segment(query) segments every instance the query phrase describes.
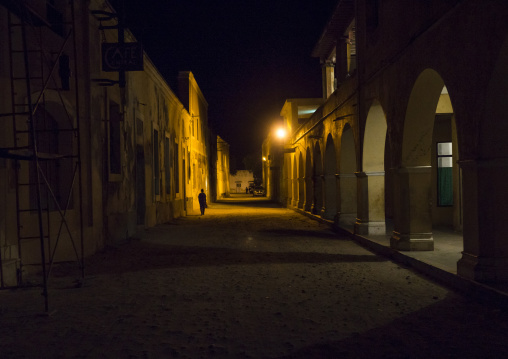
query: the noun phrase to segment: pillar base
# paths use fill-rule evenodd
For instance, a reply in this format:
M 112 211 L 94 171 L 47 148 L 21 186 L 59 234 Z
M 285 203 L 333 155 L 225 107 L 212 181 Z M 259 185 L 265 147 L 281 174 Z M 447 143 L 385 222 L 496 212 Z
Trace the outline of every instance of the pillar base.
M 359 234 L 360 235 L 385 235 L 386 233 L 386 224 L 384 221 L 380 222 L 363 222 L 360 220 L 358 218 L 355 224 L 355 233 Z
M 341 226 L 345 226 L 350 228 L 354 228 L 356 221 L 356 214 L 354 213 L 338 213 L 338 224 Z
M 491 258 L 479 257 L 468 253 L 462 252 L 462 257 L 457 264 L 457 274 L 462 277 L 475 281 L 482 282 L 508 282 L 508 258 Z
M 390 247 L 397 250 L 402 251 L 434 251 L 434 242 L 433 238 L 432 233 L 418 233 L 402 234 L 394 231 L 390 240 Z

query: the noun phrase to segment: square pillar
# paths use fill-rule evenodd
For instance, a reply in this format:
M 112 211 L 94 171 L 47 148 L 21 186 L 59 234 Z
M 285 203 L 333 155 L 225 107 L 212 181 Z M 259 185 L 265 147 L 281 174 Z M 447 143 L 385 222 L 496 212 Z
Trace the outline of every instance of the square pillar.
M 434 244 L 432 232 L 431 201 L 431 166 L 416 166 L 412 167 L 402 167 L 395 171 L 394 176 L 394 230 L 390 242 L 391 248 L 403 251 L 430 251 L 434 249 Z
M 507 237 L 508 229 L 508 188 L 506 184 L 506 178 L 508 178 L 508 159 L 489 159 L 487 160 L 471 160 L 458 162 L 462 170 L 463 202 L 463 232 L 464 248 L 462 256 L 457 265 L 457 273 L 461 276 L 473 280 L 483 282 L 508 282 L 508 241 Z
M 305 197 L 304 201 L 303 206 L 304 211 L 309 212 L 311 212 L 313 204 L 312 197 L 313 199 L 312 186 L 312 177 L 306 176 L 304 179 L 304 185 L 305 183 L 304 192 Z
M 355 225 L 355 233 L 366 235 L 382 235 L 386 234 L 385 212 L 385 199 L 384 201 L 385 192 L 384 171 L 380 172 L 356 172 L 357 180 L 358 205 L 357 212 L 357 217 Z
M 304 178 L 299 178 L 298 181 L 298 198 L 297 207 L 303 210 L 305 198 L 305 182 Z
M 290 205 L 293 207 L 297 207 L 298 203 L 298 178 L 293 178 L 293 192 Z
M 337 213 L 338 203 L 339 199 L 337 195 L 338 191 L 338 186 L 336 176 L 335 174 L 325 174 L 323 177 L 323 206 L 321 214 L 322 217 L 329 220 L 335 220 Z

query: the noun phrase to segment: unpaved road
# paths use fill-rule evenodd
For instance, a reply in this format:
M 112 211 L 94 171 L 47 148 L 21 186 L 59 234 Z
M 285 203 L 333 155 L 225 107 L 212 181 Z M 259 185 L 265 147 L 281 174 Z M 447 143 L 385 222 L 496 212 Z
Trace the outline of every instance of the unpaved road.
M 506 310 L 469 300 L 397 264 L 375 255 L 351 241 L 332 232 L 325 226 L 294 212 L 259 201 L 252 203 L 213 204 L 203 216 L 191 216 L 147 230 L 134 240 L 108 249 L 87 260 L 87 276 L 84 288 L 72 288 L 72 269 L 65 267 L 58 268 L 51 283 L 50 306 L 55 312 L 49 316 L 38 315 L 43 307 L 40 288 L 0 292 L 0 358 L 505 358 L 508 354 L 508 314 Z

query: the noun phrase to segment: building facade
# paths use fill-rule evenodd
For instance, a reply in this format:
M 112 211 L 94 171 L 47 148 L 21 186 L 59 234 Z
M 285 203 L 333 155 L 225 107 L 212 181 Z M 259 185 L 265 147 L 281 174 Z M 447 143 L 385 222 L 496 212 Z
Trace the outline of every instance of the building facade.
M 225 198 L 229 197 L 230 193 L 230 177 L 229 154 L 229 144 L 223 140 L 219 135 L 216 138 L 217 147 L 216 151 L 217 155 L 216 164 L 216 171 L 215 171 L 217 179 L 216 182 L 217 192 L 217 198 Z
M 145 53 L 138 51 L 131 60 L 138 61 L 142 58 L 144 67 L 122 73 L 104 67 L 102 56 L 104 43 L 135 43 L 136 39 L 127 29 L 120 31 L 115 9 L 105 0 L 78 1 L 6 0 L 0 6 L 0 98 L 0 256 L 1 288 L 19 285 L 26 270 L 46 264 L 75 260 L 83 268 L 85 258 L 107 245 L 132 237 L 140 230 L 192 212 L 197 208 L 197 196 L 202 187 L 209 195 L 210 171 L 210 137 L 207 112 L 208 105 L 192 73 L 179 72 L 177 96 L 171 89 Z M 115 66 L 115 60 L 113 56 L 107 64 Z
M 289 110 L 289 99 L 281 112 L 290 135 L 282 146 L 279 200 L 287 205 L 319 216 L 357 234 L 391 236 L 391 248 L 402 251 L 433 251 L 443 232 L 458 234 L 459 247 L 457 269 L 458 275 L 477 281 L 500 282 L 508 280 L 508 245 L 503 224 L 508 212 L 508 192 L 505 185 L 508 147 L 506 140 L 508 121 L 506 117 L 508 74 L 508 4 L 503 1 L 458 0 L 413 2 L 368 0 L 340 0 L 312 53 L 322 61 L 323 103 L 306 121 L 300 121 L 297 109 Z
M 185 206 L 187 212 L 199 211 L 198 195 L 202 188 L 209 199 L 210 197 L 210 191 L 209 154 L 210 148 L 209 143 L 210 139 L 208 125 L 208 105 L 192 73 L 183 71 L 179 73 L 178 80 L 179 91 L 184 107 L 187 111 L 182 134 L 182 139 L 186 146 L 182 146 L 183 175 Z
M 238 170 L 235 175 L 230 175 L 229 180 L 230 193 L 234 193 L 243 194 L 249 193 L 249 187 L 254 184 L 254 176 L 252 171 L 246 170 Z

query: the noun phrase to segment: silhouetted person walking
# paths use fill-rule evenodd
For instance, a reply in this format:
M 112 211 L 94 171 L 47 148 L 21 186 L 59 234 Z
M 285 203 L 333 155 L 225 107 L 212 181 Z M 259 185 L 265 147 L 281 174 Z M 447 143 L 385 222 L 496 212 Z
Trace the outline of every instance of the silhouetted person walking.
M 198 199 L 200 207 L 201 215 L 204 215 L 205 209 L 207 207 L 206 198 L 206 194 L 205 194 L 203 189 L 201 189 L 201 193 L 198 195 Z

